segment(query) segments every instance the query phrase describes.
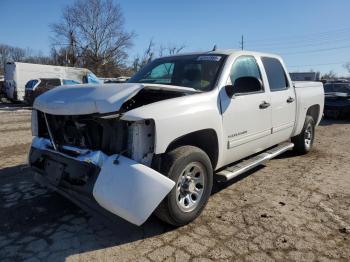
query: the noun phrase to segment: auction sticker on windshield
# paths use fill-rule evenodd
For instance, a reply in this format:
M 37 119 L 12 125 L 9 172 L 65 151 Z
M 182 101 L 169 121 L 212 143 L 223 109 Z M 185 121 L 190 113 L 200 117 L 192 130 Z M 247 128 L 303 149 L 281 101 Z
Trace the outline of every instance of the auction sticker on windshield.
M 222 56 L 199 56 L 197 59 L 197 61 L 220 61 L 221 57 Z

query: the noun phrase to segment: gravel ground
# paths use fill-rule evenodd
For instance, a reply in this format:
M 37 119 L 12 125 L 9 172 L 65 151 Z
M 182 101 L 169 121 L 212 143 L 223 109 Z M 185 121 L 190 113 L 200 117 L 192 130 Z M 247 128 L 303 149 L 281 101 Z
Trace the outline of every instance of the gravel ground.
M 0 261 L 7 261 L 132 261 L 211 261 L 350 261 L 350 157 L 349 153 L 350 137 L 350 121 L 324 121 L 317 129 L 317 137 L 314 150 L 306 156 L 296 156 L 286 154 L 249 173 L 230 183 L 216 185 L 214 192 L 202 215 L 194 222 L 181 228 L 171 228 L 152 216 L 142 227 L 136 227 L 116 217 L 112 226 L 106 226 L 96 217 L 86 213 L 62 197 L 35 184 L 31 173 L 25 165 L 27 152 L 30 145 L 30 111 L 19 107 L 0 106 Z

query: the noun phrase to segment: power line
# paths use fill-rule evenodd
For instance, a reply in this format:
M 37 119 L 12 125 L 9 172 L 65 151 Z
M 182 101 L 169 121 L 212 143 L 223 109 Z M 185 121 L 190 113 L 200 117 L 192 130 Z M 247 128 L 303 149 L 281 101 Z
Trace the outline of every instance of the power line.
M 256 45 L 258 44 L 253 45 L 253 47 L 256 46 L 260 48 L 300 48 L 310 46 L 322 46 L 336 42 L 349 42 L 350 40 L 350 36 L 348 35 L 337 38 L 325 39 L 321 40 L 321 39 L 310 41 L 300 41 L 293 43 L 289 42 L 284 44 L 264 44 Z
M 350 48 L 350 45 L 346 45 L 348 46 L 343 46 L 331 48 L 327 48 L 314 50 L 310 50 L 297 52 L 284 53 L 281 55 L 290 55 L 301 54 L 312 53 L 323 52 L 335 50 L 344 49 Z
M 248 42 L 255 43 L 256 43 L 269 42 L 267 43 L 286 41 L 298 41 L 298 39 L 303 39 L 303 40 L 311 38 L 315 38 L 326 37 L 330 35 L 331 34 L 345 34 L 350 32 L 350 28 L 344 28 L 342 29 L 332 30 L 315 33 L 310 33 L 298 35 L 292 35 L 278 36 L 270 38 L 260 39 L 253 39 Z
M 320 66 L 333 65 L 344 64 L 348 62 L 332 62 L 330 63 L 315 64 L 301 65 L 294 65 L 288 66 L 289 68 L 294 67 L 305 67 Z M 350 62 L 350 59 L 349 60 Z

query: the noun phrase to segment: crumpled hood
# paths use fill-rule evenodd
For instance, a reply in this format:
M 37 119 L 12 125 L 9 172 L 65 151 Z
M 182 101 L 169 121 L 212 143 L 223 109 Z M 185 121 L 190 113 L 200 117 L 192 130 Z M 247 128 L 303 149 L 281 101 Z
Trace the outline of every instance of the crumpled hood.
M 141 89 L 153 90 L 178 92 L 185 93 L 198 93 L 199 91 L 192 88 L 178 86 L 174 86 L 158 84 L 120 83 L 122 84 L 87 84 L 59 86 L 37 97 L 34 103 L 33 108 L 49 114 L 58 115 L 81 115 L 97 113 L 110 113 L 119 111 L 124 102 L 135 96 Z
M 49 114 L 60 115 L 77 115 L 99 113 L 104 113 L 115 112 L 119 110 L 123 103 L 138 93 L 145 86 L 141 84 L 123 83 L 121 84 L 107 84 L 103 85 L 99 84 L 91 85 L 81 84 L 83 85 L 61 86 L 53 89 L 37 97 L 34 103 L 33 108 Z

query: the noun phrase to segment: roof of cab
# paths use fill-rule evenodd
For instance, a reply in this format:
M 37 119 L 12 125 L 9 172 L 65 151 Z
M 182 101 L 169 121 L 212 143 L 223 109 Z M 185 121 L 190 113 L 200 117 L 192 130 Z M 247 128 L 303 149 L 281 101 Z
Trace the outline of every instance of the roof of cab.
M 265 53 L 253 51 L 244 50 L 232 49 L 218 49 L 214 51 L 190 52 L 188 53 L 182 53 L 174 55 L 164 56 L 167 57 L 173 57 L 185 55 L 209 55 L 207 54 L 213 55 L 217 54 L 218 55 L 234 55 L 232 54 L 241 55 L 249 55 L 264 56 L 273 57 L 281 59 L 282 58 L 278 55 L 269 53 Z

